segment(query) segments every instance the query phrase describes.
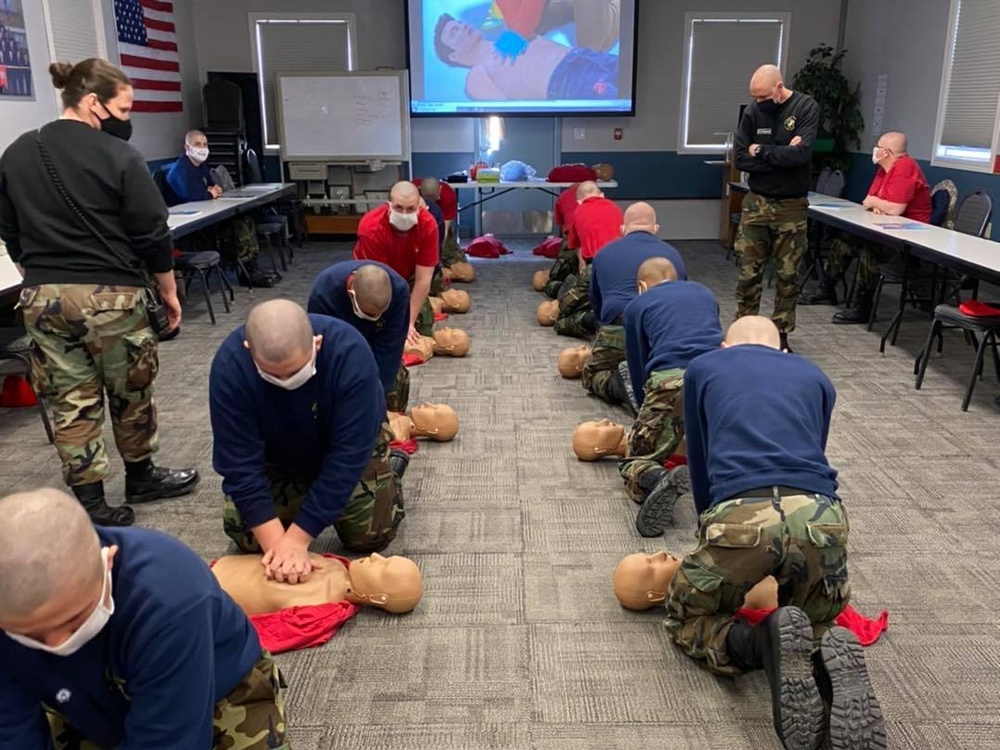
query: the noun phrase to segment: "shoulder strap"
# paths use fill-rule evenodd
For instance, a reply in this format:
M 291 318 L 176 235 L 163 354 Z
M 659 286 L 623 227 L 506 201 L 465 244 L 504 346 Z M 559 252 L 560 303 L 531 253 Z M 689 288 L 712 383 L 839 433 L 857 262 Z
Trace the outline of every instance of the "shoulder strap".
M 41 138 L 41 128 L 36 132 L 36 141 L 43 163 L 59 194 L 83 226 L 87 228 L 115 258 L 142 280 L 143 284 L 148 285 L 152 282 L 149 274 L 137 258 L 130 258 L 118 249 L 96 228 L 69 193 L 59 175 Z

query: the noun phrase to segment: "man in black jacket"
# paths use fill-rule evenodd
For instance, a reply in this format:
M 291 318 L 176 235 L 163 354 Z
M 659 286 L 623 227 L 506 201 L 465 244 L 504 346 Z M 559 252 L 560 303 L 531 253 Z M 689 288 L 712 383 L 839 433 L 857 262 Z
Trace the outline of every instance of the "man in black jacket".
M 736 294 L 737 318 L 759 313 L 764 263 L 770 257 L 773 261 L 777 278 L 772 319 L 780 330 L 782 349 L 789 350 L 787 336 L 795 327 L 796 302 L 799 294 L 797 274 L 801 259 L 807 247 L 806 226 L 812 147 L 818 130 L 819 108 L 811 96 L 785 88 L 780 70 L 775 65 L 765 65 L 756 70 L 750 81 L 750 93 L 753 101 L 744 111 L 735 140 L 735 166 L 748 174 L 749 193 L 744 200 L 740 225 L 735 247 L 741 261 L 741 271 Z

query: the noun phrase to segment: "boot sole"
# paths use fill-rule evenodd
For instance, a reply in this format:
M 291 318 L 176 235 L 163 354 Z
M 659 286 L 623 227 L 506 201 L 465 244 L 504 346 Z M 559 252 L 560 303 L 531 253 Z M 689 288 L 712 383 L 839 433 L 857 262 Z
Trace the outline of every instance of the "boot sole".
M 644 537 L 656 537 L 662 535 L 666 528 L 673 524 L 673 514 L 677 499 L 689 490 L 689 474 L 686 466 L 679 466 L 670 471 L 664 479 L 650 493 L 641 504 L 636 517 L 636 530 Z
M 191 493 L 200 482 L 200 476 L 196 476 L 192 482 L 186 485 L 171 489 L 135 495 L 126 495 L 125 503 L 130 504 L 141 504 L 158 500 L 174 498 L 182 496 Z
M 787 750 L 817 750 L 824 739 L 825 721 L 824 705 L 812 671 L 813 632 L 811 622 L 803 611 L 792 608 L 784 608 L 777 615 L 777 632 L 779 644 L 779 672 L 776 685 L 772 685 L 773 716 L 775 731 Z
M 832 701 L 830 711 L 830 747 L 834 750 L 884 750 L 887 746 L 886 730 L 881 709 L 870 682 L 862 648 L 853 633 L 843 628 L 833 627 L 824 634 L 821 641 L 821 656 L 832 686 Z

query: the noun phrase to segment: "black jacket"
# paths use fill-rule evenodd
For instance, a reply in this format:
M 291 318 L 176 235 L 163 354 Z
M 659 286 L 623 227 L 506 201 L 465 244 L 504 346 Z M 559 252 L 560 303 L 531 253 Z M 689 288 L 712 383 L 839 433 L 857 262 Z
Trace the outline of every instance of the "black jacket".
M 781 105 L 775 115 L 762 113 L 756 103 L 751 103 L 745 110 L 735 137 L 735 165 L 740 170 L 749 173 L 748 183 L 751 191 L 762 196 L 774 198 L 796 198 L 806 196 L 811 186 L 811 155 L 818 128 L 819 108 L 815 100 L 803 93 L 793 92 L 792 96 Z M 748 149 L 753 143 L 763 146 L 754 158 L 750 156 Z M 801 143 L 795 147 L 788 144 L 796 136 L 801 137 Z

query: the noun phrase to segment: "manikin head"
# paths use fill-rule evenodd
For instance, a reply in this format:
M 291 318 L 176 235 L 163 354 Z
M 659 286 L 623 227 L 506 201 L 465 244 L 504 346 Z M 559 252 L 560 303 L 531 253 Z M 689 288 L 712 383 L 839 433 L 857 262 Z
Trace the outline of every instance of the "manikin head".
M 614 170 L 613 165 L 606 163 L 597 163 L 592 166 L 596 174 L 599 181 L 611 181 L 614 177 Z
M 581 203 L 589 198 L 596 197 L 604 197 L 603 193 L 595 181 L 584 181 L 578 185 L 576 194 L 577 202 Z
M 132 133 L 131 115 L 134 93 L 130 79 L 121 69 L 101 58 L 90 58 L 73 65 L 61 62 L 53 62 L 48 68 L 54 88 L 60 91 L 64 117 L 80 121 L 92 128 L 127 141 Z
M 249 313 L 244 332 L 244 347 L 248 349 L 260 375 L 266 382 L 287 390 L 294 390 L 302 386 L 316 374 L 316 355 L 322 345 L 322 335 L 314 335 L 311 322 L 303 308 L 294 302 L 284 299 L 275 299 L 258 304 Z
M 348 571 L 350 582 L 347 598 L 358 603 L 367 604 L 397 614 L 411 612 L 422 598 L 423 590 L 422 577 L 418 567 L 411 559 L 398 556 L 384 557 L 375 552 L 369 556 L 352 561 Z
M 471 345 L 470 337 L 466 332 L 459 329 L 444 327 L 433 332 L 434 348 L 435 353 L 448 356 L 457 357 L 465 357 L 469 350 Z
M 349 278 L 347 284 L 347 293 L 351 300 L 354 314 L 363 320 L 376 321 L 385 313 L 392 301 L 392 283 L 388 272 L 383 267 L 373 264 L 359 266 Z
M 621 232 L 623 236 L 636 232 L 645 232 L 655 235 L 659 234 L 660 226 L 657 222 L 656 212 L 650 204 L 645 202 L 636 202 L 629 206 L 624 213 L 624 222 L 621 228 Z
M 907 154 L 907 139 L 904 133 L 897 132 L 887 132 L 882 135 L 873 149 L 872 162 L 887 171 L 903 156 Z
M 750 94 L 760 111 L 766 114 L 772 114 L 777 111 L 778 106 L 783 103 L 792 95 L 792 91 L 785 87 L 780 69 L 771 63 L 759 67 L 752 76 L 749 87 Z
M 607 419 L 583 422 L 575 429 L 572 439 L 572 449 L 577 458 L 582 461 L 596 461 L 607 456 L 624 456 L 626 448 L 626 431 L 624 426 L 614 423 Z
M 587 345 L 579 345 L 579 346 L 567 348 L 560 352 L 557 358 L 557 367 L 561 376 L 567 379 L 573 379 L 581 376 L 583 368 L 592 356 L 592 350 Z
M 553 326 L 558 318 L 559 310 L 559 302 L 556 300 L 545 300 L 538 305 L 536 316 L 538 323 L 543 326 Z
M 639 294 L 643 294 L 653 287 L 666 282 L 676 281 L 678 277 L 676 269 L 670 260 L 663 257 L 655 257 L 648 259 L 641 264 L 637 273 L 637 285 Z
M 475 267 L 470 263 L 466 261 L 460 261 L 452 264 L 449 268 L 452 280 L 462 283 L 466 283 L 474 281 L 475 277 Z
M 534 273 L 532 279 L 532 288 L 536 291 L 543 291 L 549 280 L 549 270 L 539 270 Z
M 191 162 L 197 166 L 206 161 L 209 155 L 208 141 L 206 136 L 201 130 L 191 130 L 185 134 L 185 154 Z
M 469 294 L 465 291 L 452 289 L 448 289 L 441 292 L 440 297 L 443 303 L 443 308 L 445 312 L 463 313 L 467 312 L 471 305 L 471 299 Z
M 404 354 L 421 357 L 425 362 L 435 355 L 435 348 L 434 339 L 422 335 L 418 337 L 417 341 L 413 342 L 408 339 L 404 345 Z
M 389 208 L 389 221 L 393 228 L 400 232 L 407 232 L 415 228 L 419 220 L 419 213 L 423 200 L 417 187 L 408 181 L 401 181 L 394 184 L 390 192 Z
M 427 437 L 439 442 L 447 442 L 453 439 L 458 431 L 458 418 L 456 412 L 449 406 L 441 404 L 425 403 L 409 409 L 411 437 Z
M 652 554 L 636 553 L 627 556 L 620 561 L 613 574 L 613 590 L 615 596 L 623 607 L 634 610 L 644 610 L 664 603 L 671 582 L 682 560 L 663 551 Z
M 110 571 L 118 548 L 114 546 L 103 549 L 89 517 L 77 500 L 58 490 L 45 488 L 11 495 L 0 500 L 0 629 L 16 639 L 29 639 L 31 648 L 62 649 L 57 655 L 68 656 L 101 631 L 113 609 Z
M 420 190 L 421 196 L 426 200 L 431 200 L 435 201 L 439 199 L 441 189 L 439 179 L 435 177 L 426 177 L 421 179 Z
M 492 50 L 479 31 L 469 24 L 457 20 L 449 14 L 441 14 L 435 27 L 434 38 L 435 51 L 440 60 L 453 67 L 461 67 L 472 68 L 486 60 L 492 54 Z
M 765 346 L 781 350 L 780 334 L 773 321 L 766 317 L 753 315 L 741 317 L 731 324 L 722 345 L 724 347 L 752 344 Z

